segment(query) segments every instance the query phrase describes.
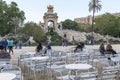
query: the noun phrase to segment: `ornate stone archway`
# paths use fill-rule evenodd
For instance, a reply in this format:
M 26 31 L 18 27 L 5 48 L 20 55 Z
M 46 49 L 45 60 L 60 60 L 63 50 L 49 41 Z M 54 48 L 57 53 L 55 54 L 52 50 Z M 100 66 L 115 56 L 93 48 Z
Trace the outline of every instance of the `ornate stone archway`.
M 53 22 L 53 27 L 54 31 L 58 32 L 56 31 L 61 30 L 62 30 L 62 23 L 60 23 L 56 22 L 58 21 L 58 17 L 56 12 L 55 14 L 53 9 L 55 8 L 51 5 L 48 5 L 47 8 L 47 12 L 45 12 L 43 17 L 44 23 L 40 23 L 40 25 L 41 25 L 43 30 L 46 32 L 48 32 L 48 27 L 49 29 L 48 23 L 49 21 Z

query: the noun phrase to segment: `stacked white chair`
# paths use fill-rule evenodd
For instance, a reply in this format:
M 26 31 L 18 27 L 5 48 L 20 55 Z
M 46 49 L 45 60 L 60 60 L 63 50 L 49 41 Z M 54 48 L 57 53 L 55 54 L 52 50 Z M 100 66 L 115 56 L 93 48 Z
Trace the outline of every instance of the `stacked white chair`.
M 37 75 L 36 77 L 36 72 L 40 72 L 41 76 L 43 71 L 44 71 L 44 75 L 45 75 L 45 71 L 47 71 L 47 61 L 45 60 L 40 61 L 42 60 L 36 60 L 38 61 L 31 61 L 30 66 L 29 67 L 30 71 L 33 71 L 34 76 L 34 80 L 38 80 Z M 32 75 L 30 74 L 28 77 L 30 77 Z M 30 73 L 31 73 L 31 72 L 30 72 Z
M 25 62 L 25 58 L 30 58 L 30 55 L 29 54 L 25 55 L 27 54 L 21 54 L 20 56 L 19 54 L 18 61 L 18 66 L 20 66 L 22 62 Z
M 12 66 L 11 61 L 10 59 L 0 59 L 0 69 L 4 68 L 5 67 L 11 67 Z
M 52 65 L 51 68 L 53 72 L 53 76 L 54 74 L 55 76 L 58 80 L 76 80 L 74 78 L 76 77 L 73 75 L 70 74 L 72 73 L 68 73 L 70 72 L 66 69 L 64 64 L 62 65 Z
M 23 80 L 23 77 L 21 73 L 21 68 L 19 67 L 8 67 L 10 68 L 5 68 L 0 72 L 13 73 L 17 76 L 16 77 L 14 80 Z
M 111 70 L 113 71 L 107 70 L 109 71 L 103 71 L 102 74 L 101 80 L 117 80 L 117 77 L 118 73 L 117 75 L 118 71 L 115 71 Z
M 96 71 L 92 72 L 81 73 L 79 76 L 79 80 L 98 80 L 98 72 Z

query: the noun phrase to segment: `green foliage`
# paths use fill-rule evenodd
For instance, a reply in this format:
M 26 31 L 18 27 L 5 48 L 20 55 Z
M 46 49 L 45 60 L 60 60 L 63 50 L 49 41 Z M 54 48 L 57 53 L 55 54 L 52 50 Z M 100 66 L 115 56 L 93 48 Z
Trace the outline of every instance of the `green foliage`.
M 118 37 L 119 36 L 120 38 L 120 25 L 119 27 L 120 23 L 120 20 L 119 22 L 120 18 L 113 15 L 109 13 L 107 13 L 95 19 L 95 24 L 96 22 L 95 27 L 95 32 L 105 35 L 107 34 L 113 36 Z
M 91 36 L 89 35 L 85 37 L 88 39 L 86 40 L 89 40 L 94 37 Z
M 69 19 L 66 19 L 66 20 L 62 22 L 63 29 L 67 29 L 78 30 L 79 28 L 77 23 L 76 22 Z
M 7 4 L 5 1 L 1 0 L 0 1 L 0 35 L 4 36 L 5 35 L 9 33 L 14 33 L 15 31 L 15 26 L 19 26 L 18 25 L 23 23 L 24 19 L 25 19 L 24 12 L 19 9 L 17 4 L 14 2 L 9 3 L 11 4 Z M 17 21 L 17 25 L 16 23 Z
M 101 10 L 102 5 L 99 3 L 102 1 L 98 0 L 92 0 L 90 1 L 88 7 L 89 5 L 89 11 L 97 12 Z
M 107 43 L 104 39 L 101 39 L 97 41 L 93 41 L 95 42 L 95 44 Z
M 40 26 L 33 22 L 28 22 L 28 24 L 27 22 L 23 28 L 19 30 L 19 34 L 20 33 L 30 36 L 33 36 L 35 41 L 38 42 L 40 41 L 43 42 L 45 41 L 46 37 L 45 33 L 43 32 Z
M 27 41 L 28 41 L 29 37 L 29 36 L 23 34 L 19 34 L 15 40 L 19 41 L 20 40 L 24 41 L 23 42 L 23 43 Z
M 49 28 L 49 32 L 46 33 L 47 36 L 51 36 L 51 45 L 61 45 L 61 40 L 62 40 L 61 36 L 59 36 L 55 31 L 54 33 L 53 28 Z
M 120 44 L 120 41 L 111 39 L 110 38 L 109 43 L 114 44 Z
M 116 37 L 120 37 L 120 16 L 118 17 L 116 17 L 116 29 L 115 27 L 116 33 L 115 32 L 116 36 Z
M 91 25 L 87 24 L 84 24 L 78 23 L 78 27 L 79 29 L 78 30 L 82 32 L 91 32 Z

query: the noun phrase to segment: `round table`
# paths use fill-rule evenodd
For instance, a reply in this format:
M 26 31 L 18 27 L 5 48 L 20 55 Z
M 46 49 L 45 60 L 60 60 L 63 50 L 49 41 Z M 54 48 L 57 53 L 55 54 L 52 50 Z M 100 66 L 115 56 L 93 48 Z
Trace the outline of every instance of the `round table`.
M 11 80 L 15 78 L 17 76 L 13 73 L 0 73 L 0 80 Z
M 33 55 L 37 53 L 35 52 L 26 52 L 25 54 Z
M 72 70 L 81 70 L 79 71 L 84 70 L 90 70 L 88 69 L 92 68 L 92 66 L 88 64 L 69 64 L 65 65 L 65 68 L 70 70 L 69 71 L 68 75 L 71 75 Z M 78 75 L 76 71 L 76 73 L 76 78 Z
M 76 70 L 74 69 L 85 70 L 90 70 L 88 69 L 92 68 L 92 66 L 88 64 L 68 64 L 64 66 L 67 68 L 65 69 Z
M 46 60 L 50 58 L 47 56 L 40 56 L 38 57 L 25 58 L 25 61 L 32 60 Z
M 50 57 L 46 56 L 42 56 L 38 57 L 31 57 L 31 60 L 46 60 Z

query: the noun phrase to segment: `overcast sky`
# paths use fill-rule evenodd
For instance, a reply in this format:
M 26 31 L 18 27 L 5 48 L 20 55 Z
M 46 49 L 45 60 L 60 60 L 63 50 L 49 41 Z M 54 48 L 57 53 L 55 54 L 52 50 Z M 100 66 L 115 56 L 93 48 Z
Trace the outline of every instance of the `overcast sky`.
M 6 1 L 9 5 L 11 1 L 13 1 L 17 3 L 19 8 L 25 12 L 25 16 L 26 18 L 25 22 L 29 21 L 33 21 L 37 23 L 41 22 L 39 21 L 43 22 L 43 17 L 45 12 L 47 12 L 47 6 L 49 5 L 53 5 L 54 7 L 54 13 L 55 11 L 58 15 L 58 21 L 61 22 L 59 21 L 64 21 L 65 19 L 69 19 L 74 20 L 74 18 L 85 17 L 89 15 L 91 15 L 93 14 L 89 12 L 88 9 L 89 8 L 88 5 L 90 0 L 3 0 Z M 118 0 L 101 0 L 102 7 L 101 11 L 100 11 L 94 15 L 97 15 L 102 14 L 106 12 L 114 13 L 116 12 L 120 12 L 120 1 Z

